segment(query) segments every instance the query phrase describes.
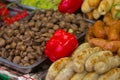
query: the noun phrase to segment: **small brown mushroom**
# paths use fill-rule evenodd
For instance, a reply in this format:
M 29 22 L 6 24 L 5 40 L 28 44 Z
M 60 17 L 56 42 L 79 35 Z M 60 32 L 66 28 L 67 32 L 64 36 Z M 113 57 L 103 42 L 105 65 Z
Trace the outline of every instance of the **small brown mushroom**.
M 19 56 L 15 56 L 13 60 L 13 61 L 15 64 L 19 64 L 21 59 L 21 57 Z
M 10 55 L 7 53 L 5 48 L 2 48 L 1 57 L 6 58 Z
M 30 26 L 34 26 L 35 24 L 35 22 L 33 20 L 29 22 L 28 25 Z
M 0 47 L 5 45 L 6 42 L 5 41 L 3 38 L 0 38 Z
M 10 48 L 15 48 L 17 44 L 15 43 L 17 42 L 12 42 L 10 46 L 12 47 Z
M 35 56 L 33 54 L 29 53 L 28 54 L 27 56 L 31 59 L 35 59 Z
M 24 61 L 29 62 L 29 57 L 25 56 L 23 60 L 26 60 Z
M 16 21 L 17 22 L 14 22 L 15 27 L 16 26 L 20 26 L 20 23 Z
M 29 52 L 33 52 L 35 50 L 30 46 L 28 47 L 27 47 L 26 51 Z
M 32 59 L 31 61 L 30 59 L 30 63 L 33 64 L 36 62 L 36 61 Z
M 24 45 L 20 45 L 19 48 L 19 50 L 24 51 L 26 50 L 26 46 Z
M 56 30 L 60 29 L 59 28 L 59 25 L 54 25 L 53 29 Z
M 8 29 L 7 31 L 7 35 L 10 37 L 13 35 L 14 31 L 12 29 Z
M 51 37 L 53 35 L 49 33 L 45 33 L 40 35 L 43 37 Z M 51 33 L 53 33 L 52 30 Z M 42 37 L 42 39 L 43 39 L 43 38 Z

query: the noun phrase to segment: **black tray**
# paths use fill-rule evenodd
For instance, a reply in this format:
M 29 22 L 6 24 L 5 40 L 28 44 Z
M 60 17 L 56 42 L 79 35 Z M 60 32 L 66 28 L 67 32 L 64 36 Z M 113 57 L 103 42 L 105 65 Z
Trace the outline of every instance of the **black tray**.
M 44 62 L 47 58 L 44 56 L 42 56 L 41 60 L 40 60 L 34 64 L 29 66 L 24 66 L 26 67 L 22 66 L 21 66 L 10 61 L 6 59 L 2 58 L 0 58 L 0 64 L 4 65 L 18 71 L 22 73 L 29 73 L 35 70 L 36 68 L 37 70 L 37 67 L 41 65 L 43 61 Z

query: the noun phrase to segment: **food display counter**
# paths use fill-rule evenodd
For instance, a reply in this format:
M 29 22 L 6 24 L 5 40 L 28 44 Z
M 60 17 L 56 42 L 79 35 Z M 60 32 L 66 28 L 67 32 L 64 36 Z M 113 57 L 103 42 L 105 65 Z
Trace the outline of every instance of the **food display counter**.
M 52 0 L 54 1 L 46 0 L 30 0 L 32 1 L 26 0 L 1 0 L 0 3 L 0 61 L 0 78 L 4 80 L 44 80 L 120 80 L 120 22 L 119 17 L 120 19 L 119 6 L 120 8 L 119 0 L 109 0 L 111 1 L 106 0 L 102 1 L 98 0 L 93 1 L 91 0 Z

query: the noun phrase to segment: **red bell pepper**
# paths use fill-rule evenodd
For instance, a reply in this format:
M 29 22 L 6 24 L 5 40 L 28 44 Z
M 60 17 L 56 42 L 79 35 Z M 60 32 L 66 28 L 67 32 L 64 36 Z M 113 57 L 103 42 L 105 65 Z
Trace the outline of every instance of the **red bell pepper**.
M 74 35 L 70 33 L 68 33 L 63 30 L 57 30 L 49 41 L 48 41 L 44 50 L 44 52 L 47 57 L 49 57 L 50 60 L 54 62 L 55 61 L 60 58 L 64 57 L 69 56 L 76 47 L 77 47 L 78 43 L 78 42 Z
M 14 23 L 14 22 L 26 17 L 28 14 L 29 13 L 25 10 L 24 10 L 19 13 L 13 16 L 8 17 L 4 17 L 3 20 L 7 25 L 9 25 L 13 23 Z
M 58 6 L 58 10 L 61 12 L 66 13 L 72 13 L 79 9 L 80 9 L 80 8 L 82 4 L 83 0 L 61 0 L 61 1 Z
M 9 10 L 7 9 L 5 4 L 0 2 L 0 16 L 5 16 L 9 14 Z

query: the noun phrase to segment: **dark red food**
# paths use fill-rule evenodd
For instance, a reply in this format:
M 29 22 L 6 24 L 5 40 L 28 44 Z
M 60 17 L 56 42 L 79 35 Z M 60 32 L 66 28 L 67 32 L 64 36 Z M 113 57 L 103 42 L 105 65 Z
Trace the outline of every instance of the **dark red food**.
M 61 1 L 58 6 L 58 10 L 63 13 L 72 13 L 79 9 L 80 9 L 80 8 L 82 4 L 83 0 L 61 0 Z

